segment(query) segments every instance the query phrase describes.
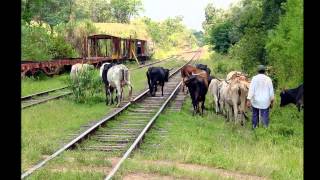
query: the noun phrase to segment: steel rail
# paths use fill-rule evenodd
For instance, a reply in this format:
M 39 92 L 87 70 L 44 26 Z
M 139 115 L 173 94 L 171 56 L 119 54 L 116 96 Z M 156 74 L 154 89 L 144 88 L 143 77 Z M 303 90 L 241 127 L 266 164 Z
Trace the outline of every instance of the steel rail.
M 127 103 L 122 107 L 116 110 L 106 117 L 99 121 L 84 132 L 79 135 L 68 143 L 59 149 L 54 153 L 46 158 L 42 161 L 37 164 L 26 171 L 21 175 L 21 179 L 25 178 L 31 174 L 36 170 L 40 168 L 46 164 L 47 162 L 56 157 L 64 151 L 74 146 L 75 144 L 83 139 L 96 130 L 100 126 L 116 116 L 126 109 L 133 103 L 140 99 L 144 96 L 149 92 L 149 88 L 139 95 L 132 100 Z M 169 77 L 170 78 L 174 75 L 185 65 L 192 61 L 192 60 L 195 56 L 198 53 L 195 53 L 191 59 L 186 63 L 173 72 Z
M 70 86 L 66 86 L 58 88 L 57 88 L 45 91 L 44 91 L 37 93 L 21 97 L 21 100 L 31 99 L 33 97 L 37 96 L 41 96 L 49 93 L 55 91 L 64 89 L 69 87 Z

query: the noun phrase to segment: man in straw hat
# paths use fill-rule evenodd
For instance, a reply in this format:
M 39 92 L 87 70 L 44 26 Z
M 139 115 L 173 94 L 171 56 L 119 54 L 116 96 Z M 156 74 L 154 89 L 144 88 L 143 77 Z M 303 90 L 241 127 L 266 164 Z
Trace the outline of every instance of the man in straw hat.
M 250 84 L 249 90 L 247 98 L 247 104 L 249 107 L 252 106 L 252 118 L 253 128 L 256 128 L 259 121 L 259 111 L 262 117 L 264 126 L 267 128 L 269 124 L 269 108 L 272 108 L 274 101 L 274 91 L 272 82 L 271 78 L 266 75 L 265 74 L 266 70 L 265 66 L 259 64 L 258 69 L 258 74 L 252 78 L 252 80 Z

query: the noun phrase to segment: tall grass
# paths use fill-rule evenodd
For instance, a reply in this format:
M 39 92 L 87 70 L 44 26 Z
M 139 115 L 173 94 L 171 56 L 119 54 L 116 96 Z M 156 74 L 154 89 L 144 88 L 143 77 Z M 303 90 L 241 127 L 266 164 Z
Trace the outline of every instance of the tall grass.
M 67 83 L 70 87 L 73 93 L 72 94 L 72 98 L 75 102 L 80 103 L 92 103 L 101 102 L 103 101 L 103 97 L 102 92 L 103 94 L 103 89 L 100 87 L 103 87 L 103 83 L 101 78 L 99 75 L 99 70 L 89 69 L 88 70 L 80 71 L 75 78 L 68 78 L 66 81 Z

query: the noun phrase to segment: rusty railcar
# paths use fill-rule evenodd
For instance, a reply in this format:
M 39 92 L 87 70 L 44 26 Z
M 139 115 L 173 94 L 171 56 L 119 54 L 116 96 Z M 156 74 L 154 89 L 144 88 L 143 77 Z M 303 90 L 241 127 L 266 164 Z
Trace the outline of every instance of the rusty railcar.
M 83 45 L 83 57 L 75 58 L 68 58 L 45 61 L 21 61 L 21 76 L 31 76 L 35 75 L 40 72 L 42 72 L 49 76 L 52 75 L 59 74 L 65 71 L 69 71 L 71 68 L 71 66 L 77 63 L 86 63 L 95 65 L 95 67 L 100 67 L 102 63 L 107 62 L 122 62 L 126 60 L 133 60 L 135 59 L 143 62 L 149 58 L 149 54 L 147 46 L 148 41 L 139 39 L 123 38 L 109 35 L 105 34 L 97 34 L 85 37 Z

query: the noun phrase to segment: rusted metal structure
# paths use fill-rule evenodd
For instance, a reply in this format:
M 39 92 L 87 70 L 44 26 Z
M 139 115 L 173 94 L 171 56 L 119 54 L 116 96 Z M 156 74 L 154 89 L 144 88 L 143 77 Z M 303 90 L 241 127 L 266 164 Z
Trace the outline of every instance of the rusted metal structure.
M 149 58 L 149 54 L 146 40 L 126 38 L 122 38 L 105 34 L 96 34 L 84 38 L 84 42 L 83 46 L 84 52 L 82 53 L 84 57 L 78 58 L 67 58 L 54 60 L 44 61 L 21 61 L 21 76 L 31 76 L 35 75 L 40 72 L 42 72 L 49 76 L 52 75 L 58 74 L 65 71 L 69 71 L 72 65 L 78 63 L 86 63 L 95 65 L 95 67 L 100 67 L 102 63 L 115 61 L 118 62 L 122 62 L 125 60 L 132 60 L 136 57 L 140 61 L 144 61 Z

